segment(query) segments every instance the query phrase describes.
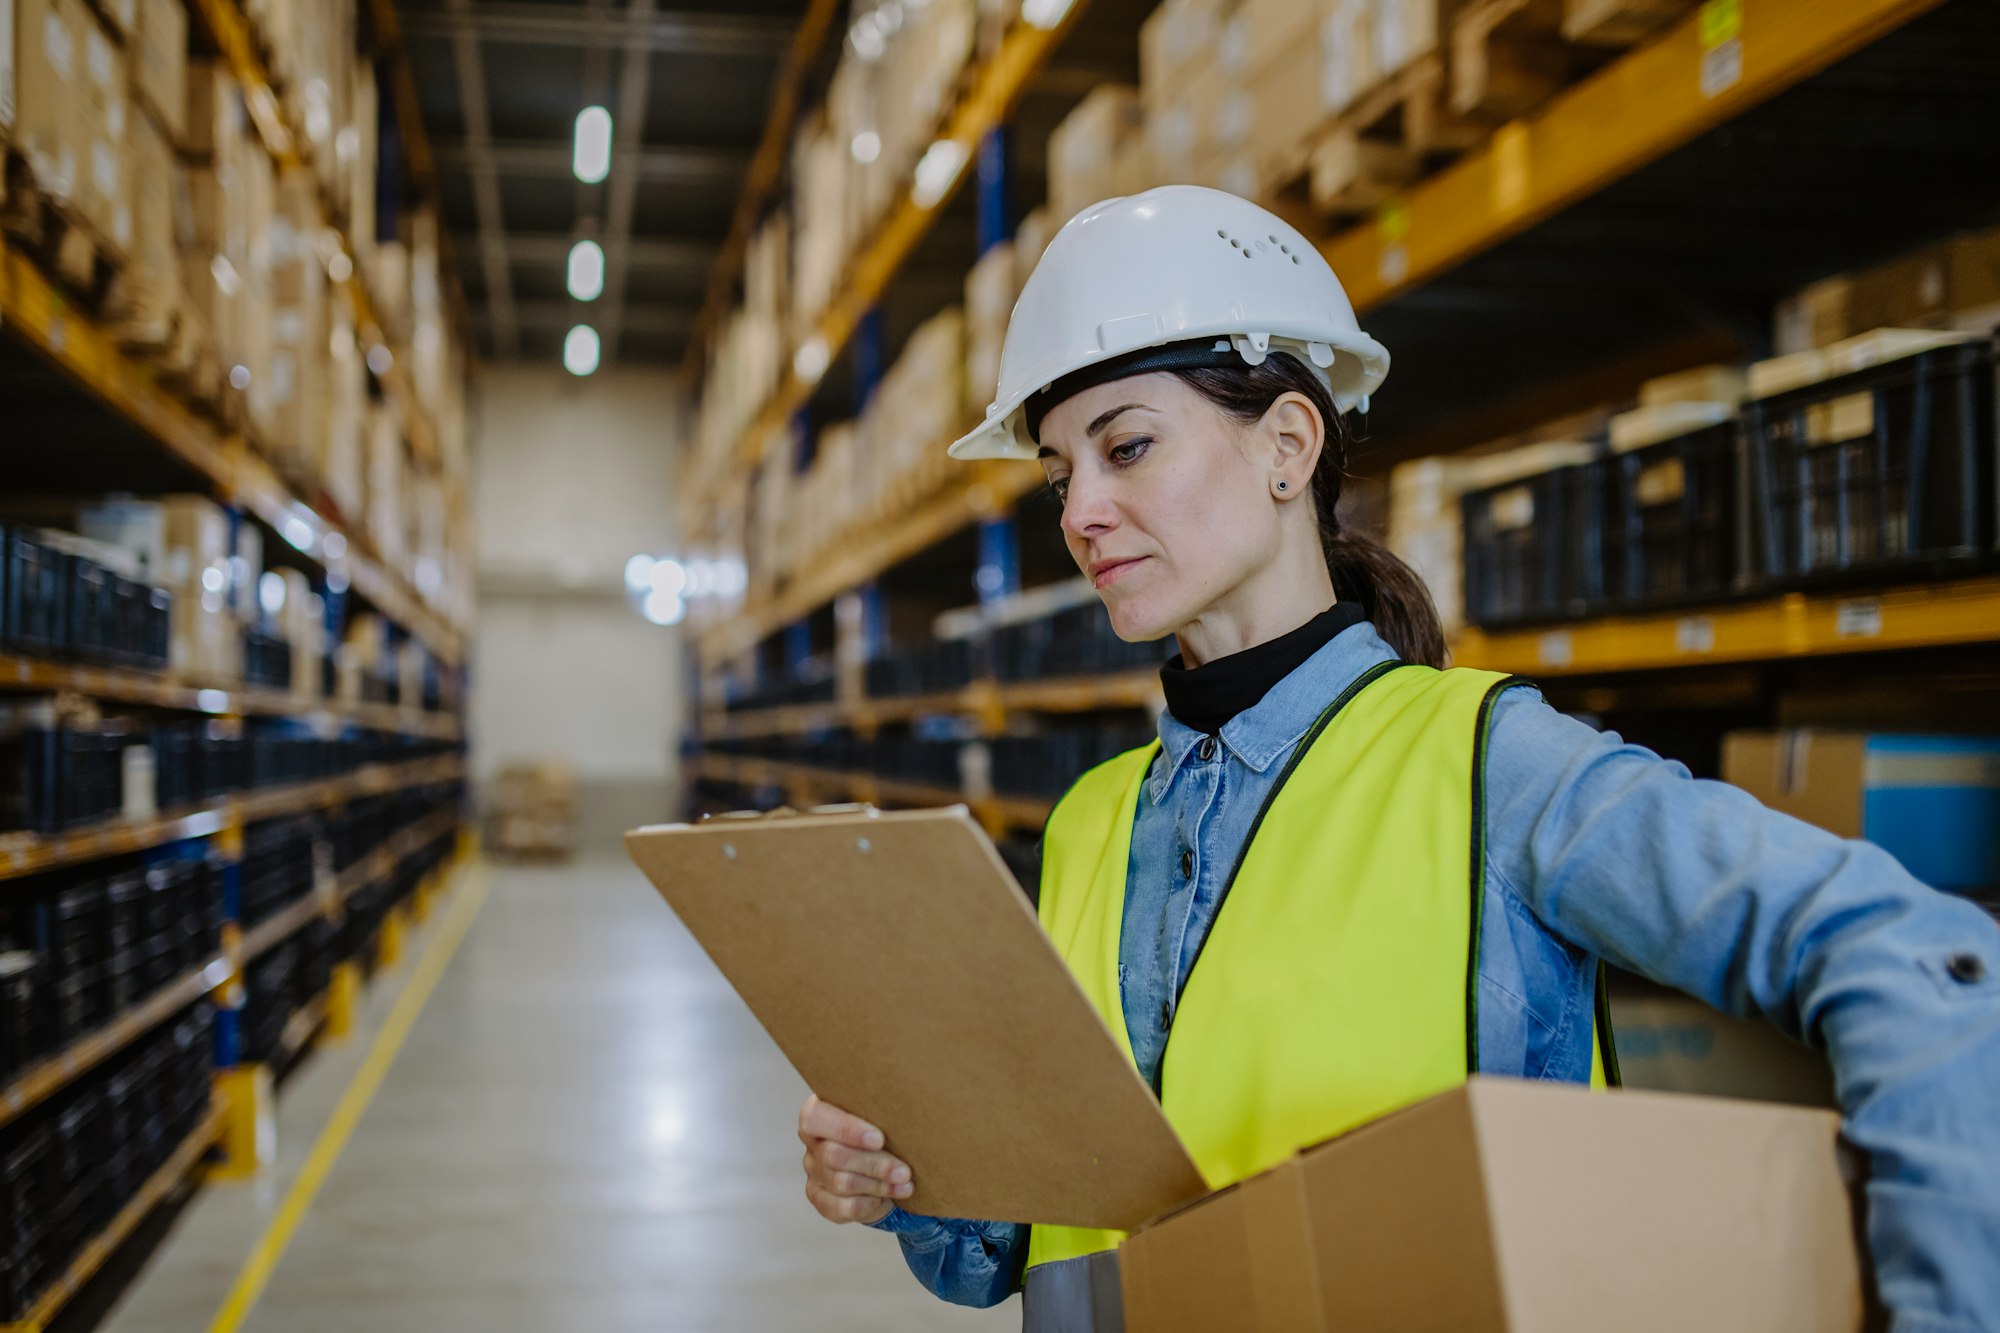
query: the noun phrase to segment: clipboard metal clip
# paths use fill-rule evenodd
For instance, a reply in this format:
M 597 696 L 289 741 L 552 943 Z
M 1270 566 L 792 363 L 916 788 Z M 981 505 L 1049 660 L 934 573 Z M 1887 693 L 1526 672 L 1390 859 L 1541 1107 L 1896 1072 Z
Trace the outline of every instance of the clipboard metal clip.
M 733 821 L 748 822 L 793 817 L 801 815 L 860 815 L 870 818 L 878 817 L 882 812 L 875 804 L 862 802 L 848 802 L 808 807 L 803 810 L 781 805 L 769 811 L 745 810 L 706 814 L 701 815 L 697 822 L 703 824 L 712 822 Z

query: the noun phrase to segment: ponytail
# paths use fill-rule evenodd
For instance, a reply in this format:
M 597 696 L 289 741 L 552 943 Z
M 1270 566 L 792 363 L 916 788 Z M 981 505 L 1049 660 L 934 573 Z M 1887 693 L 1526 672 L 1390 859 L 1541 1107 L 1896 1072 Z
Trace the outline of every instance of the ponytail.
M 1337 409 L 1323 379 L 1289 353 L 1275 352 L 1260 365 L 1171 371 L 1228 416 L 1246 425 L 1260 421 L 1271 405 L 1286 392 L 1297 392 L 1313 402 L 1328 433 L 1310 486 L 1323 547 L 1337 599 L 1358 603 L 1383 639 L 1407 662 L 1442 668 L 1447 660 L 1444 633 L 1428 589 L 1413 570 L 1372 536 L 1342 528 L 1338 512 L 1351 436 L 1347 420 Z

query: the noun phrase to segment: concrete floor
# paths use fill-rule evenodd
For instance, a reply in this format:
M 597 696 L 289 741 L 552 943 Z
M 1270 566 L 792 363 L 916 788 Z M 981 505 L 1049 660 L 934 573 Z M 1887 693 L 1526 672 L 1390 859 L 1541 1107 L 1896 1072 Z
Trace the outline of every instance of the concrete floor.
M 605 858 L 553 869 L 493 868 L 490 897 L 243 1327 L 254 1333 L 548 1333 L 551 1329 L 699 1333 L 707 1331 L 1018 1329 L 1018 1303 L 979 1313 L 937 1303 L 910 1278 L 891 1237 L 822 1222 L 804 1201 L 794 1118 L 806 1088 L 646 882 L 624 862 Z M 111 1333 L 201 1333 L 211 1321 L 438 926 L 436 921 L 413 939 L 409 958 L 369 988 L 365 1028 L 351 1042 L 315 1048 L 279 1094 L 279 1165 L 258 1183 L 204 1185 L 101 1327 Z

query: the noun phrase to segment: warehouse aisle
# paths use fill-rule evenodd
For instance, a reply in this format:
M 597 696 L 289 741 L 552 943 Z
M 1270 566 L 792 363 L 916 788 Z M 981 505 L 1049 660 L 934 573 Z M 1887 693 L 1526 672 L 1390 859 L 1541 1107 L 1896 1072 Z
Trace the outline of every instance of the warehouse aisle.
M 887 1236 L 823 1224 L 803 1202 L 793 1119 L 805 1088 L 645 882 L 623 862 L 606 859 L 553 869 L 493 868 L 488 900 L 244 1325 L 252 1333 L 544 1333 L 554 1329 L 694 1333 L 712 1330 L 1018 1328 L 1018 1306 L 972 1313 L 938 1304 L 911 1281 Z M 180 1333 L 209 1326 L 330 1111 L 403 988 L 447 924 L 432 923 L 387 984 L 370 987 L 368 1027 L 351 1045 L 317 1050 L 280 1098 L 283 1162 L 256 1186 L 207 1186 L 105 1327 L 111 1333 Z M 462 875 L 442 923 L 473 889 Z

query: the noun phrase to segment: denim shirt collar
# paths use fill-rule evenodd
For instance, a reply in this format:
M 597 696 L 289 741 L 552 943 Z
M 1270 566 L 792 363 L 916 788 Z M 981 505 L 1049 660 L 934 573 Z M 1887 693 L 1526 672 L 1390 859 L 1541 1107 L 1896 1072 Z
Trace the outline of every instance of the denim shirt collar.
M 1368 669 L 1397 655 L 1366 621 L 1342 631 L 1273 687 L 1258 703 L 1229 721 L 1220 729 L 1219 738 L 1230 754 L 1260 775 L 1299 742 L 1328 704 Z M 1162 750 L 1147 779 L 1148 796 L 1157 806 L 1182 767 L 1206 736 L 1163 711 L 1158 726 Z

